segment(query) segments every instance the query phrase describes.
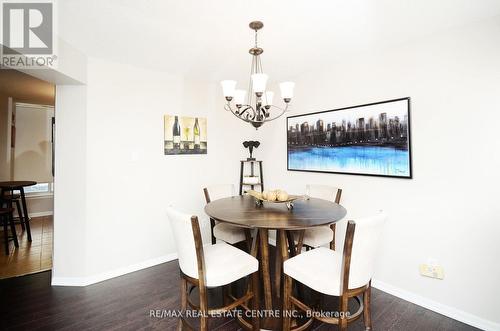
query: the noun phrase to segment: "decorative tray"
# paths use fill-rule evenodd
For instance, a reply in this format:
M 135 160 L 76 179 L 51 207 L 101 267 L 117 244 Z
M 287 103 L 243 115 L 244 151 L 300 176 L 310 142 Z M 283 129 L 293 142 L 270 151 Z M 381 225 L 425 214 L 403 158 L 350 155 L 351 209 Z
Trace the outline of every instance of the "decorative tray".
M 285 193 L 283 197 L 281 198 L 286 197 L 286 199 L 277 200 L 277 199 L 273 200 L 265 199 L 262 194 L 263 193 L 252 190 L 246 190 L 245 193 L 255 198 L 256 205 L 260 206 L 264 206 L 263 205 L 264 202 L 271 203 L 282 203 L 286 204 L 287 208 L 290 210 L 294 209 L 293 208 L 293 203 L 295 200 L 302 199 L 307 200 L 308 198 L 307 196 L 301 195 L 288 195 L 285 191 L 281 191 Z

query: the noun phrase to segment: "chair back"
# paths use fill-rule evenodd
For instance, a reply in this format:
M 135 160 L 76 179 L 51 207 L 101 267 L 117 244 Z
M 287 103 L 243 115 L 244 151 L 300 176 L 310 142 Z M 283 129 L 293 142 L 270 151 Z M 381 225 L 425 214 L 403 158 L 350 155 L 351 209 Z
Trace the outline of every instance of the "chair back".
M 374 216 L 357 219 L 355 222 L 349 220 L 344 245 L 343 268 L 342 275 L 344 285 L 346 282 L 345 274 L 347 271 L 348 285 L 349 289 L 357 288 L 368 284 L 373 276 L 375 263 L 378 252 L 378 248 L 384 224 L 387 217 L 385 213 L 381 212 Z M 346 260 L 349 260 L 348 266 Z
M 322 185 L 315 185 L 307 184 L 306 187 L 306 194 L 311 197 L 316 198 L 322 199 L 338 203 L 340 203 L 340 201 L 342 190 L 338 188 L 332 186 Z
M 215 185 L 207 186 L 204 190 L 205 198 L 207 203 L 218 199 L 235 196 L 235 186 L 232 184 L 217 184 L 219 185 Z
M 173 232 L 176 247 L 178 254 L 179 265 L 182 272 L 186 275 L 193 278 L 198 279 L 199 275 L 198 266 L 196 242 L 202 243 L 199 227 L 199 225 L 197 217 L 182 213 L 168 206 L 167 211 L 167 215 L 171 225 Z

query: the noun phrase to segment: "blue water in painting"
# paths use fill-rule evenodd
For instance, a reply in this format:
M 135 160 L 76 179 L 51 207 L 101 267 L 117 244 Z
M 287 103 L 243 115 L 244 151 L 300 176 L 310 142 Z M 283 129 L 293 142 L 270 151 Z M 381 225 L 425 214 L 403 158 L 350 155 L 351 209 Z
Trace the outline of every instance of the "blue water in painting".
M 371 174 L 397 176 L 409 176 L 409 154 L 408 150 L 403 150 L 392 147 L 370 146 L 350 146 L 346 147 L 315 147 L 304 149 L 290 149 L 288 153 L 289 161 L 289 169 L 298 170 L 309 170 L 339 172 Z

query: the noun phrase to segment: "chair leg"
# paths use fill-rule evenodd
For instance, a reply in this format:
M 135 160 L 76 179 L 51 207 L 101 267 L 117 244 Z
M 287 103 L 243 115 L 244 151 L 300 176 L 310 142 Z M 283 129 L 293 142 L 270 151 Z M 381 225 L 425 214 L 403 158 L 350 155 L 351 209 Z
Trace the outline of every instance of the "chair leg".
M 252 291 L 253 295 L 252 302 L 252 308 L 254 312 L 258 312 L 260 308 L 260 286 L 259 288 L 260 276 L 259 271 L 252 273 Z M 256 316 L 252 318 L 252 324 L 253 330 L 260 330 L 260 318 L 257 313 Z
M 305 230 L 299 230 L 298 233 L 299 231 L 298 241 L 297 245 L 296 252 L 297 255 L 301 253 L 302 252 L 304 236 L 305 234 Z
M 16 206 L 16 209 L 18 213 L 18 215 L 22 230 L 24 231 L 25 229 L 25 222 L 22 211 L 20 202 L 18 201 L 20 200 L 16 200 L 15 202 Z
M 229 297 L 232 292 L 232 284 L 227 284 L 229 285 L 223 285 L 222 288 L 222 294 L 223 302 L 224 306 L 226 306 L 230 304 L 229 299 Z
M 9 255 L 9 240 L 8 229 L 7 220 L 7 216 L 3 215 L 1 216 L 3 227 L 4 236 L 5 254 L 8 255 Z
M 13 213 L 10 213 L 8 217 L 10 225 L 11 231 L 11 235 L 12 235 L 15 247 L 19 247 L 18 239 L 17 236 L 16 229 L 13 217 Z
M 269 270 L 269 258 L 268 235 L 268 229 L 259 229 L 259 237 L 260 245 L 259 250 L 261 258 L 260 261 L 260 269 L 262 273 L 264 290 L 264 301 L 266 310 L 271 310 L 272 308 L 271 277 Z
M 335 240 L 336 228 L 336 224 L 331 224 L 330 227 L 333 232 L 333 237 L 331 242 L 330 243 L 330 248 L 331 250 L 335 250 Z
M 372 330 L 371 311 L 371 280 L 367 288 L 364 293 L 363 296 L 363 300 L 364 308 L 363 315 L 365 330 Z
M 213 230 L 216 224 L 215 223 L 215 219 L 214 221 L 211 217 L 210 221 L 211 231 L 211 241 L 212 245 L 215 245 L 216 243 L 216 239 L 214 235 Z
M 208 316 L 204 314 L 200 317 L 200 331 L 208 331 Z
M 341 314 L 341 318 L 339 320 L 339 330 L 342 331 L 346 331 L 347 329 L 347 324 L 348 318 L 347 314 L 348 310 L 348 296 L 345 294 L 339 298 L 340 300 L 340 306 L 339 313 Z
M 199 286 L 200 311 L 201 316 L 200 319 L 200 331 L 208 331 L 208 305 L 207 290 L 205 286 Z
M 281 270 L 283 262 L 282 260 L 281 251 L 281 245 L 285 245 L 287 244 L 282 242 L 283 239 L 280 233 L 280 232 L 284 230 L 277 230 L 276 233 L 276 240 L 275 261 L 275 275 L 274 280 L 276 293 L 275 294 L 277 298 L 280 298 L 281 290 Z
M 181 276 L 180 284 L 181 294 L 181 313 L 184 315 L 187 309 L 187 283 L 186 279 Z M 181 317 L 178 322 L 177 329 L 179 331 L 181 331 L 183 327 L 183 317 Z
M 187 294 L 188 296 L 187 289 L 188 291 L 187 281 L 185 278 L 181 277 L 180 285 L 181 291 L 181 311 L 184 312 L 187 308 Z
M 246 251 L 250 254 L 251 253 L 252 243 L 252 239 L 251 234 L 249 229 L 244 229 L 245 239 L 246 244 L 248 251 Z
M 284 277 L 284 283 L 283 304 L 283 329 L 284 331 L 288 331 L 290 330 L 291 322 L 291 312 L 290 297 L 292 293 L 292 278 L 285 274 Z

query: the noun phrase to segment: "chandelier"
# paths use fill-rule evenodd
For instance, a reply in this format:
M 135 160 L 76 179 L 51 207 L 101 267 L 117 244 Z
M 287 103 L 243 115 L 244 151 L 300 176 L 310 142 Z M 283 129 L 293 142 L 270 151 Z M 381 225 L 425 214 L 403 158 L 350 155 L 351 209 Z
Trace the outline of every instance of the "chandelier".
M 292 97 L 295 83 L 291 82 L 286 82 L 280 83 L 281 96 L 285 104 L 283 108 L 273 105 L 274 92 L 270 91 L 266 91 L 266 87 L 268 76 L 263 71 L 260 55 L 263 53 L 263 49 L 258 46 L 257 37 L 259 30 L 263 28 L 263 23 L 259 21 L 254 21 L 249 24 L 250 28 L 255 31 L 255 45 L 248 51 L 252 56 L 251 73 L 248 91 L 240 89 L 236 89 L 237 82 L 233 80 L 225 80 L 221 82 L 223 92 L 226 102 L 224 109 L 231 112 L 238 118 L 253 125 L 257 129 L 265 123 L 276 119 L 283 115 L 287 110 Z

